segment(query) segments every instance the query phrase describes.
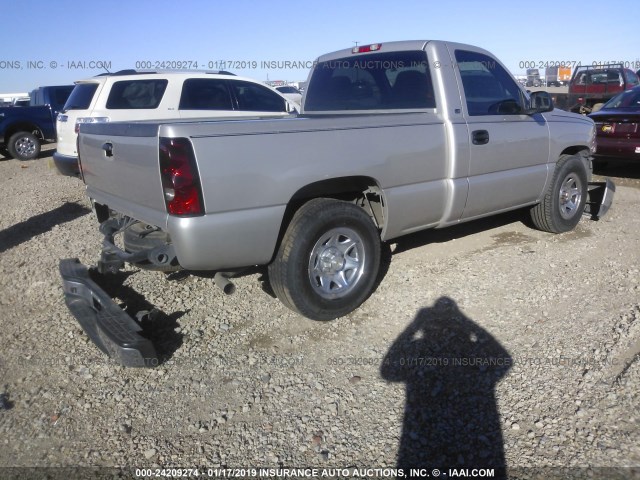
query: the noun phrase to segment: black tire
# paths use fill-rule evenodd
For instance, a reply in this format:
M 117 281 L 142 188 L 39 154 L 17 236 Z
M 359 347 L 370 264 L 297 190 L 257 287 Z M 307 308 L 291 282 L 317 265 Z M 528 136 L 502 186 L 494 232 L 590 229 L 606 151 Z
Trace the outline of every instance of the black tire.
M 588 185 L 588 176 L 586 167 L 580 155 L 563 155 L 556 165 L 552 181 L 542 201 L 531 209 L 531 218 L 536 228 L 552 233 L 562 233 L 572 230 L 578 223 L 583 213 L 587 197 Z
M 39 155 L 41 148 L 40 140 L 32 133 L 28 132 L 18 132 L 11 136 L 7 145 L 7 148 L 11 156 L 16 159 L 21 161 L 34 159 Z
M 368 214 L 361 208 L 351 203 L 332 199 L 321 198 L 311 200 L 302 206 L 294 215 L 286 231 L 275 258 L 269 266 L 269 279 L 274 293 L 287 307 L 310 319 L 325 321 L 346 315 L 360 306 L 371 294 L 376 283 L 380 265 L 381 249 L 379 233 Z

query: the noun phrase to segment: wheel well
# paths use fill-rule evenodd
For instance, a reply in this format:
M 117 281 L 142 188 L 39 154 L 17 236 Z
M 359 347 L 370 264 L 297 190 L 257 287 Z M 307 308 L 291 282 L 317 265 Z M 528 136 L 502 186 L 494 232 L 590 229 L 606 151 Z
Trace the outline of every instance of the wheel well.
M 333 178 L 312 183 L 301 188 L 292 196 L 287 205 L 280 229 L 274 255 L 279 247 L 284 234 L 296 211 L 309 200 L 316 198 L 331 198 L 351 202 L 361 207 L 367 212 L 378 229 L 383 229 L 385 222 L 384 212 L 385 200 L 381 188 L 373 178 L 362 176 Z
M 17 123 L 9 126 L 5 131 L 5 143 L 8 143 L 10 137 L 16 133 L 21 132 L 27 132 L 35 134 L 39 139 L 43 139 L 43 135 L 38 126 L 28 123 Z
M 561 152 L 561 155 L 574 155 L 580 153 L 581 151 L 585 151 L 587 152 L 589 151 L 588 147 L 584 146 L 572 146 L 567 148 Z
M 590 152 L 588 148 L 584 146 L 573 146 L 569 147 L 562 151 L 560 157 L 564 155 L 580 155 L 587 171 L 587 175 L 588 181 L 592 180 L 593 167 Z

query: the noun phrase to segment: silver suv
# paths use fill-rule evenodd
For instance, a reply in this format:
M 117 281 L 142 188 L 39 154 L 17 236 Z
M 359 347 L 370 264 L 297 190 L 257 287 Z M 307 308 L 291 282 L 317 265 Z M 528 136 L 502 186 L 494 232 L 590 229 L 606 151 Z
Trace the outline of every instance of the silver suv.
M 255 80 L 236 76 L 227 72 L 204 72 L 182 71 L 160 72 L 139 72 L 132 70 L 124 70 L 110 74 L 105 74 L 77 82 L 63 109 L 57 118 L 57 151 L 53 154 L 54 163 L 61 174 L 72 176 L 79 175 L 77 155 L 77 136 L 80 124 L 119 121 L 152 120 L 190 118 L 281 117 L 297 113 L 295 105 L 277 91 Z

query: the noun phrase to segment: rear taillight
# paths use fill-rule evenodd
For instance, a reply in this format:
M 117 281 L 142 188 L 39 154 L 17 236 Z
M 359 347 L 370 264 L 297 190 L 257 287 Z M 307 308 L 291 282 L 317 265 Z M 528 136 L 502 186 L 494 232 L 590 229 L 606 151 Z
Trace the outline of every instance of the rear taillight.
M 179 216 L 196 216 L 204 214 L 204 207 L 200 182 L 193 149 L 189 140 L 185 138 L 160 138 L 159 151 L 161 179 L 166 207 L 169 214 Z

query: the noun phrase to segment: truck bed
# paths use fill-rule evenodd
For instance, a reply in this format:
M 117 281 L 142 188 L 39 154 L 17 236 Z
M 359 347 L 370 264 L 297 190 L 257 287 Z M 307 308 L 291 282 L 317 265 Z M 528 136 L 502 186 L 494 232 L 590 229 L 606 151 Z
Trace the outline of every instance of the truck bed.
M 158 137 L 188 138 L 193 145 L 203 191 L 205 215 L 196 223 L 203 226 L 203 232 L 220 225 L 220 242 L 232 244 L 242 237 L 226 235 L 224 226 L 232 215 L 242 214 L 247 222 L 258 222 L 268 230 L 264 244 L 275 243 L 286 206 L 299 187 L 335 177 L 368 176 L 379 181 L 387 199 L 385 215 L 389 219 L 382 236 L 387 239 L 442 222 L 447 216 L 459 214 L 459 206 L 446 205 L 446 193 L 465 188 L 468 164 L 461 163 L 455 169 L 449 161 L 444 121 L 432 113 L 408 113 L 395 115 L 359 115 L 281 119 L 196 122 L 183 121 L 81 125 L 80 158 L 88 195 L 96 201 L 138 220 L 170 231 L 174 236 L 196 225 L 193 220 L 168 216 L 163 198 L 158 158 Z M 186 267 L 196 263 L 201 269 L 203 258 L 190 258 L 189 252 L 214 244 L 210 238 L 197 239 L 189 233 L 188 246 L 177 254 Z M 256 248 L 251 257 L 242 259 L 250 265 L 267 262 L 273 252 L 267 249 Z M 214 255 L 204 267 L 220 268 L 239 260 L 232 255 L 223 261 Z M 107 157 L 103 148 L 106 143 L 113 144 L 112 157 Z M 466 130 L 466 125 L 454 125 L 449 128 Z M 396 205 L 402 206 L 402 213 L 393 211 Z

